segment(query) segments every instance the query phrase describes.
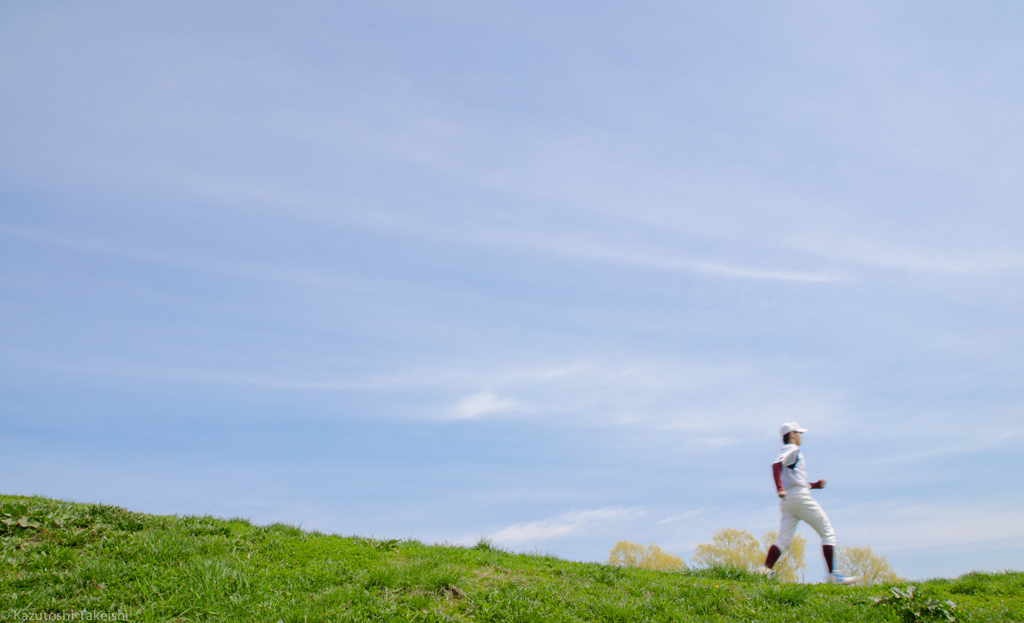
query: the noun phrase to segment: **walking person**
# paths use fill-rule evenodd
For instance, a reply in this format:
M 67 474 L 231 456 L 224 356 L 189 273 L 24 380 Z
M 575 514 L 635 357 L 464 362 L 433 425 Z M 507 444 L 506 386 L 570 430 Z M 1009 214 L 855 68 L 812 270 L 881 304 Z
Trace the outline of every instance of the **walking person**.
M 770 576 L 774 576 L 773 567 L 779 558 L 791 544 L 800 521 L 804 521 L 816 531 L 821 538 L 823 553 L 828 571 L 827 579 L 831 584 L 847 585 L 856 583 L 860 578 L 843 576 L 834 570 L 834 549 L 836 542 L 835 533 L 827 516 L 821 507 L 810 495 L 810 489 L 823 489 L 827 480 L 821 479 L 810 484 L 807 479 L 806 464 L 800 449 L 803 433 L 808 432 L 795 422 L 788 422 L 779 429 L 784 445 L 772 467 L 773 476 L 780 503 L 781 518 L 778 538 L 768 551 L 765 563 L 757 572 Z

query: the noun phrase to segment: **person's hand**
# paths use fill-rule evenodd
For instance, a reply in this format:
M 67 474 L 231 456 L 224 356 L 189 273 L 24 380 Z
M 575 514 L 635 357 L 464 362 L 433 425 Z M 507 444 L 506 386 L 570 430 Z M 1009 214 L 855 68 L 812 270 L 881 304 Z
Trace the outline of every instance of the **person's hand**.
M 818 488 L 822 489 L 825 488 L 826 483 L 826 479 L 821 479 L 816 483 L 818 484 Z
M 785 499 L 786 497 L 786 491 L 784 490 L 779 490 L 778 493 L 778 497 L 781 499 Z

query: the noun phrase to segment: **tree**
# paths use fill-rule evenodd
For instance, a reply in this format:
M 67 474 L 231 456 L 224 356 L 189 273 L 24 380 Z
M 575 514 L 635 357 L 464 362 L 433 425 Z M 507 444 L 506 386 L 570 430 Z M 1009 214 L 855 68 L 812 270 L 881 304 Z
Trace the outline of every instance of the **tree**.
M 762 564 L 765 556 L 754 536 L 749 531 L 727 528 L 717 529 L 713 534 L 711 543 L 702 543 L 697 545 L 691 559 L 695 566 L 702 567 L 731 567 L 751 571 L 755 569 Z
M 642 545 L 621 540 L 609 551 L 609 557 L 606 564 L 614 566 L 618 566 L 667 571 L 678 571 L 686 568 L 686 564 L 681 558 L 664 551 L 652 542 L 646 547 Z
M 690 560 L 697 567 L 711 567 L 716 566 L 731 567 L 748 571 L 753 571 L 763 565 L 768 548 L 775 540 L 777 534 L 770 530 L 762 536 L 763 548 L 749 531 L 730 528 L 721 528 L 714 532 L 710 543 L 698 544 Z M 799 580 L 798 572 L 805 569 L 804 554 L 807 541 L 797 534 L 790 547 L 774 566 L 776 576 L 780 581 L 795 582 Z
M 841 574 L 852 576 L 860 576 L 862 585 L 897 582 L 901 580 L 887 560 L 886 556 L 874 554 L 870 546 L 841 546 L 836 553 L 836 565 Z

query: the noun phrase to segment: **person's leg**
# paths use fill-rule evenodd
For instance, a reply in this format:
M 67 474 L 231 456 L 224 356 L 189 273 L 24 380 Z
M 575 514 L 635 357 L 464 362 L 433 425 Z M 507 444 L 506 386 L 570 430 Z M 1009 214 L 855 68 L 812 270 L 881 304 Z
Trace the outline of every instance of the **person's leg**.
M 765 567 L 772 569 L 780 556 L 790 545 L 794 537 L 800 519 L 788 511 L 788 501 L 783 501 L 780 505 L 781 513 L 779 533 L 778 537 L 773 545 L 769 548 L 765 562 Z
M 796 511 L 797 515 L 815 530 L 821 538 L 823 555 L 826 565 L 828 574 L 832 574 L 834 570 L 834 547 L 836 543 L 836 538 L 834 530 L 826 514 L 817 502 L 808 496 L 801 500 L 800 508 Z

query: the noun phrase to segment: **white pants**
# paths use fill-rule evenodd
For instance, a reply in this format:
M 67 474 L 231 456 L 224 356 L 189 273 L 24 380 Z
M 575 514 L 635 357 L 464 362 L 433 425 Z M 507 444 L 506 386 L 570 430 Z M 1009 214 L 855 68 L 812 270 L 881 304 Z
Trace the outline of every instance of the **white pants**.
M 781 515 L 779 533 L 775 545 L 781 552 L 785 552 L 791 544 L 800 521 L 803 520 L 815 530 L 821 538 L 822 545 L 829 545 L 834 546 L 836 542 L 835 533 L 827 516 L 821 507 L 811 496 L 808 489 L 797 487 L 787 490 L 787 497 L 780 502 Z

